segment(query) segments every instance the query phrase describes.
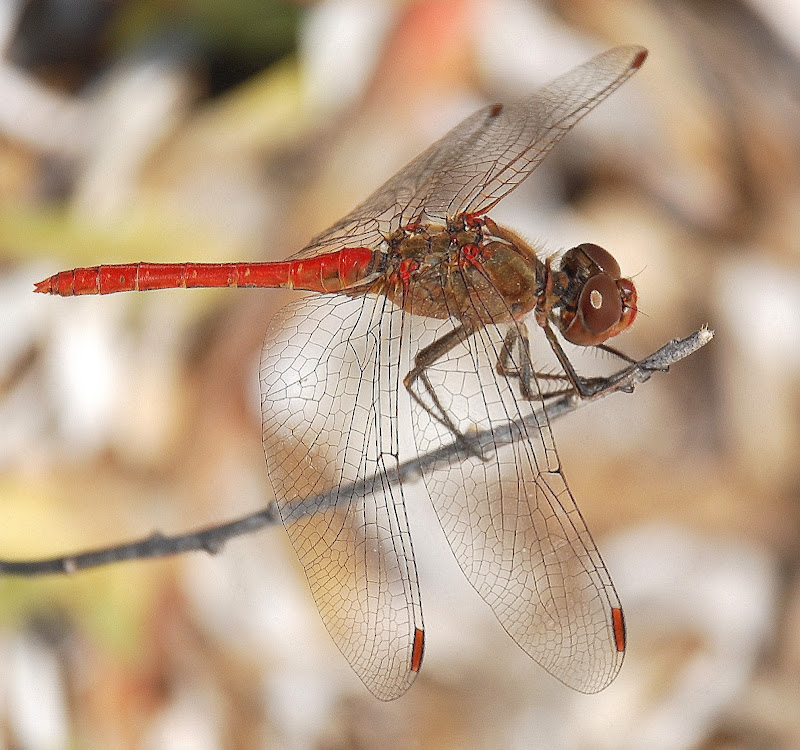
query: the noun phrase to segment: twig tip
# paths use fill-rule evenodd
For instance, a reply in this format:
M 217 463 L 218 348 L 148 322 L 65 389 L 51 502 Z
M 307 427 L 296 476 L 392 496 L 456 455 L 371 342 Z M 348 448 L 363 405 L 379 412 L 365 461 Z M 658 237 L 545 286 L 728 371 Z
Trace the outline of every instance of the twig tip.
M 704 324 L 698 332 L 698 338 L 701 345 L 704 345 L 714 338 L 715 334 L 714 330 L 709 328 L 707 324 Z

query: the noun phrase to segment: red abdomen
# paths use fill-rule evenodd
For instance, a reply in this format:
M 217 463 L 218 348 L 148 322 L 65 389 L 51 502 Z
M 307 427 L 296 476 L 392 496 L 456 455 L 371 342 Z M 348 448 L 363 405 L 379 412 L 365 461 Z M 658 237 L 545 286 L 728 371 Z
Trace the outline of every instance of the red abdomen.
M 36 284 L 35 291 L 63 296 L 177 288 L 215 287 L 282 287 L 321 292 L 337 292 L 352 286 L 368 278 L 375 270 L 377 259 L 374 252 L 366 248 L 346 248 L 341 250 L 302 260 L 254 263 L 224 263 L 220 264 L 200 263 L 145 263 L 106 265 L 62 271 Z

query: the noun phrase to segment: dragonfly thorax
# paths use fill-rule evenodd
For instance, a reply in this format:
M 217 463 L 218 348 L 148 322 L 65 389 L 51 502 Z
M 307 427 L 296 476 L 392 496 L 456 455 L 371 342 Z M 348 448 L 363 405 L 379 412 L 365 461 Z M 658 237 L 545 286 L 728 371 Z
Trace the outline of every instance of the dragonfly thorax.
M 519 318 L 533 309 L 543 289 L 545 268 L 532 249 L 513 233 L 500 227 L 489 219 L 460 216 L 446 224 L 415 224 L 397 231 L 387 239 L 386 271 L 385 278 L 389 281 L 370 290 L 385 295 L 409 312 L 427 317 L 468 319 L 475 323 L 501 322 Z

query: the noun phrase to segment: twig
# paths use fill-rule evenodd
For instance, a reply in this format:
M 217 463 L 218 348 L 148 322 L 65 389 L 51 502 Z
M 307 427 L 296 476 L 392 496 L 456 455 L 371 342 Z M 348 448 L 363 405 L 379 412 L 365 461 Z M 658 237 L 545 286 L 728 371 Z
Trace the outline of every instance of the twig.
M 29 577 L 52 574 L 66 574 L 126 560 L 157 558 L 185 552 L 202 550 L 212 554 L 218 553 L 229 539 L 257 531 L 265 527 L 281 524 L 276 504 L 272 503 L 265 509 L 230 522 L 175 536 L 167 536 L 156 533 L 145 539 L 91 551 L 45 559 L 25 561 L 0 561 L 0 575 Z M 630 392 L 636 385 L 646 382 L 656 372 L 666 372 L 671 365 L 694 353 L 713 338 L 714 332 L 704 327 L 686 338 L 673 340 L 649 356 L 605 381 L 602 391 L 589 399 L 600 398 L 617 391 Z M 455 443 L 401 464 L 395 472 L 390 472 L 382 481 L 392 485 L 419 477 L 425 468 L 447 461 L 452 463 L 463 455 L 463 447 Z M 482 431 L 470 436 L 479 447 L 496 449 L 521 439 L 526 433 L 517 422 L 512 422 L 502 428 Z M 337 495 L 349 497 L 367 492 L 374 484 L 374 477 L 350 487 L 347 492 L 331 492 L 305 504 L 309 507 L 325 507 L 335 504 Z M 547 419 L 553 420 L 573 411 L 585 402 L 574 395 L 565 395 L 546 405 Z M 543 417 L 541 409 L 525 418 L 525 425 L 534 430 Z

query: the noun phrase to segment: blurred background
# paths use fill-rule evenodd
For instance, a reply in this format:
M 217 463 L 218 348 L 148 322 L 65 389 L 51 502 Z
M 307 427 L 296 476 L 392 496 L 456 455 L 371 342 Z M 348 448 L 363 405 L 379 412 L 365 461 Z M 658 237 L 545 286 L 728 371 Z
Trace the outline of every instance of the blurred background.
M 1 0 L 0 22 L 0 559 L 23 559 L 78 551 L 161 532 L 175 533 L 257 511 L 272 499 L 260 442 L 257 358 L 267 322 L 290 295 L 270 290 L 175 291 L 72 300 L 32 295 L 32 284 L 62 268 L 118 262 L 281 259 L 296 251 L 461 118 L 483 104 L 520 96 L 607 47 L 635 42 L 651 49 L 643 69 L 571 133 L 535 174 L 491 215 L 549 251 L 590 240 L 610 249 L 638 285 L 642 315 L 616 345 L 639 357 L 708 323 L 718 335 L 704 350 L 628 395 L 614 395 L 553 425 L 568 480 L 617 585 L 627 616 L 629 650 L 617 682 L 595 697 L 575 694 L 550 677 L 516 647 L 456 567 L 420 484 L 406 491 L 426 613 L 425 669 L 405 697 L 384 705 L 367 692 L 327 636 L 287 537 L 280 527 L 235 540 L 217 555 L 121 564 L 67 578 L 0 579 L 0 748 L 620 748 L 732 750 L 800 747 L 800 268 L 800 6 L 794 1 L 378 0 Z

